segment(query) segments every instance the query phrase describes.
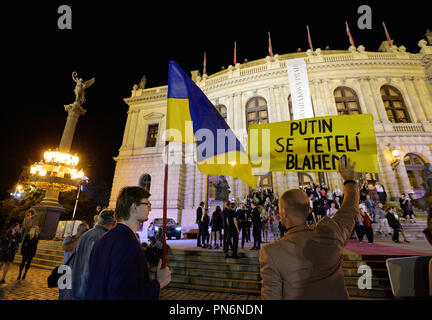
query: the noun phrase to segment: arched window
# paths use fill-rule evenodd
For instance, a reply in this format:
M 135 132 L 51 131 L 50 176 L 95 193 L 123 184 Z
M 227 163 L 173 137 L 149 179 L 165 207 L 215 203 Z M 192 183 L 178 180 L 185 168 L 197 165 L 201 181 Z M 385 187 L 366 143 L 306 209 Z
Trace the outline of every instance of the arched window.
M 334 95 L 338 113 L 338 115 L 342 115 L 361 114 L 360 103 L 357 95 L 355 91 L 350 88 L 341 86 L 334 90 Z
M 405 169 L 406 169 L 409 181 L 414 193 L 416 194 L 416 198 L 422 198 L 425 192 L 423 186 L 422 171 L 424 168 L 424 162 L 422 158 L 416 154 L 412 153 L 405 154 L 404 161 Z
M 149 174 L 145 174 L 140 178 L 139 182 L 139 186 L 143 187 L 149 191 L 150 191 L 151 183 L 151 176 Z
M 260 97 L 254 97 L 249 100 L 246 105 L 246 110 L 247 128 L 250 124 L 257 123 L 268 123 L 268 115 L 267 102 L 264 98 Z
M 389 85 L 383 85 L 380 90 L 382 98 L 388 118 L 390 122 L 397 123 L 407 123 L 411 122 L 404 100 L 399 90 Z
M 215 107 L 224 119 L 226 122 L 227 120 L 227 109 L 225 105 L 219 104 L 215 106 Z
M 293 111 L 292 100 L 291 93 L 288 98 L 288 105 L 290 120 L 294 120 Z

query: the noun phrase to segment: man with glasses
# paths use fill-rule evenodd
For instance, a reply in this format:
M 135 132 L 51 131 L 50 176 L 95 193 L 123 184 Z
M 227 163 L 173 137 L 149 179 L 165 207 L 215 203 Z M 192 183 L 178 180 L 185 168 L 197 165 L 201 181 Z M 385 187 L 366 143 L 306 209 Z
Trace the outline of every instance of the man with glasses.
M 156 279 L 150 281 L 147 259 L 136 236 L 136 231 L 139 224 L 147 221 L 151 207 L 149 200 L 150 194 L 147 190 L 141 187 L 125 187 L 121 191 L 117 199 L 115 213 L 118 225 L 109 231 L 95 244 L 90 257 L 90 268 L 86 294 L 85 298 L 91 300 L 133 300 L 145 299 L 154 300 L 159 298 L 160 289 L 168 285 L 171 280 L 171 273 L 168 267 L 160 270 L 160 263 L 157 269 Z

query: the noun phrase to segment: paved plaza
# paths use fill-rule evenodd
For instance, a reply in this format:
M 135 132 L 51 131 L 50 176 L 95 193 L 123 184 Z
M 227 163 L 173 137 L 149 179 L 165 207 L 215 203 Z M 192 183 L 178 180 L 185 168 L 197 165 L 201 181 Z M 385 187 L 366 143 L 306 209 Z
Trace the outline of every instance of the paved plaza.
M 18 275 L 19 267 L 17 264 L 11 264 L 6 279 L 6 283 L 0 285 L 0 300 L 58 300 L 58 288 L 47 288 L 47 278 L 52 271 L 39 268 L 30 268 L 25 280 L 16 280 Z M 258 300 L 261 298 L 257 296 L 231 294 L 231 293 L 201 291 L 172 288 L 165 288 L 161 290 L 160 296 L 160 300 Z
M 9 271 L 6 278 L 6 283 L 0 285 L 0 300 L 56 300 L 58 297 L 58 288 L 51 289 L 47 287 L 47 278 L 52 271 L 35 267 L 30 268 L 25 280 L 17 280 L 19 265 L 15 263 L 10 265 Z M 163 300 L 259 300 L 260 296 L 250 295 L 243 295 L 219 292 L 210 292 L 194 290 L 171 288 L 165 288 L 161 290 L 160 299 Z M 388 241 L 376 241 L 376 243 L 399 248 L 423 252 L 432 255 L 432 246 L 425 241 L 413 241 L 407 244 L 402 243 L 398 244 Z M 173 249 L 205 250 L 207 249 L 196 248 L 196 239 L 188 240 L 168 240 L 167 243 Z M 239 253 L 249 251 L 250 242 L 245 249 L 239 249 Z M 365 243 L 364 246 L 369 246 Z

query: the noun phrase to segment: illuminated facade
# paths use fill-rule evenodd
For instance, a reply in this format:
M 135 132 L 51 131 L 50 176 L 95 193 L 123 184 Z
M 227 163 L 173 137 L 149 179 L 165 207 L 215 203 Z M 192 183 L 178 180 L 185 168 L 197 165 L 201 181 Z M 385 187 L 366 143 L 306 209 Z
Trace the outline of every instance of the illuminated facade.
M 419 53 L 410 53 L 402 46 L 389 46 L 385 41 L 378 52 L 366 51 L 363 46 L 351 47 L 347 50 L 319 50 L 278 55 L 229 67 L 215 74 L 201 77 L 198 71 L 191 72 L 192 78 L 218 109 L 244 146 L 247 146 L 247 127 L 249 123 L 286 121 L 292 119 L 291 97 L 285 60 L 302 57 L 306 60 L 311 95 L 315 116 L 368 113 L 373 115 L 378 148 L 379 174 L 363 174 L 358 178 L 373 181 L 380 181 L 385 187 L 390 198 L 397 198 L 401 192 L 413 191 L 418 197 L 423 194 L 421 175 L 423 163 L 432 161 L 432 44 L 421 39 Z M 163 154 L 164 148 L 163 133 L 165 129 L 167 86 L 146 89 L 142 84 L 133 88 L 131 97 L 125 99 L 129 109 L 122 145 L 116 158 L 116 166 L 109 207 L 115 207 L 115 200 L 120 189 L 127 185 L 143 185 L 150 187 L 152 207 L 151 217 L 161 217 L 163 196 Z M 195 165 L 188 163 L 171 165 L 169 169 L 168 216 L 182 223 L 183 231 L 195 228 L 195 211 L 200 201 L 205 200 L 206 178 Z M 337 173 L 323 173 L 271 172 L 257 178 L 260 185 L 272 185 L 275 194 L 280 194 L 285 190 L 312 181 L 316 183 L 324 182 L 332 188 L 337 185 L 342 186 Z M 230 197 L 244 198 L 249 188 L 237 179 L 227 178 L 231 190 Z M 182 153 L 177 151 L 176 156 L 181 157 Z

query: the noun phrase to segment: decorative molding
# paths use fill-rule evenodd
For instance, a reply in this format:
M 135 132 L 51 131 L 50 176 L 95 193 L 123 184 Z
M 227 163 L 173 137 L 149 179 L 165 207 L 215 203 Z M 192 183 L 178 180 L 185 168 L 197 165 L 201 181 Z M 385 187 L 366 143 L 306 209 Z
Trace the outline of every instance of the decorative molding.
M 164 118 L 165 115 L 162 113 L 156 112 L 152 112 L 152 113 L 145 115 L 142 117 L 146 120 L 159 120 L 163 118 Z

